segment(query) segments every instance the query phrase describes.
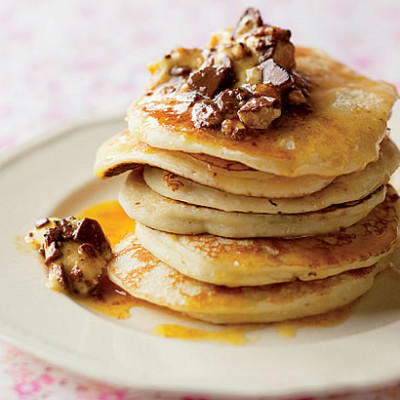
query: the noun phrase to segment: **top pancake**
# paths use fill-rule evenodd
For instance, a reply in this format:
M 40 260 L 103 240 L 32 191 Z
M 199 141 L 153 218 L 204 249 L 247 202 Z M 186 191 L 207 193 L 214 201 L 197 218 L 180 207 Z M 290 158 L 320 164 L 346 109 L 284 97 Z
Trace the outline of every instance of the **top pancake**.
M 311 83 L 309 102 L 313 111 L 308 114 L 285 114 L 266 130 L 260 131 L 242 140 L 235 140 L 225 135 L 219 130 L 208 128 L 196 129 L 191 120 L 191 105 L 170 97 L 164 97 L 162 101 L 155 95 L 144 96 L 131 106 L 128 112 L 129 129 L 134 136 L 154 147 L 196 153 L 202 153 L 230 160 L 238 161 L 255 169 L 287 177 L 296 177 L 306 175 L 315 175 L 331 177 L 362 170 L 367 164 L 376 160 L 379 153 L 379 144 L 383 138 L 392 107 L 397 97 L 396 89 L 388 83 L 374 81 L 362 76 L 318 50 L 307 48 L 296 48 L 296 70 Z
M 187 153 L 156 148 L 138 140 L 126 130 L 119 133 L 102 144 L 97 152 L 94 168 L 95 174 L 101 178 L 108 178 L 135 169 L 139 165 L 145 164 L 163 169 L 206 186 L 210 186 L 229 193 L 249 196 L 275 198 L 286 198 L 302 196 L 319 191 L 332 182 L 333 178 L 324 178 L 313 175 L 302 176 L 295 178 L 289 178 L 258 171 L 240 163 L 226 160 L 199 153 Z

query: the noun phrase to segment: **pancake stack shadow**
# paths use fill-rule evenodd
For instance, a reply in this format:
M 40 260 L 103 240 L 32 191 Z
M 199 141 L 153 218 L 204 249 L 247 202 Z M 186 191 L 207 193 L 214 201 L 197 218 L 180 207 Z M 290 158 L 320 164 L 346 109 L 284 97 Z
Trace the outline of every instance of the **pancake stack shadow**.
M 313 177 L 288 178 L 259 171 L 239 163 L 205 155 L 153 148 L 135 138 L 126 130 L 103 145 L 98 156 L 99 161 L 120 143 L 130 143 L 129 151 L 133 164 L 108 167 L 101 166 L 102 173 L 112 175 L 136 166 L 130 173 L 120 194 L 120 203 L 128 215 L 137 222 L 136 231 L 126 236 L 114 249 L 116 257 L 109 267 L 109 278 L 135 297 L 184 313 L 198 319 L 218 323 L 272 322 L 318 314 L 348 304 L 370 289 L 377 274 L 386 267 L 385 258 L 398 244 L 397 194 L 387 182 L 399 163 L 399 152 L 388 136 L 381 142 L 379 160 L 368 164 L 364 170 L 329 179 Z M 147 165 L 138 167 L 133 162 Z

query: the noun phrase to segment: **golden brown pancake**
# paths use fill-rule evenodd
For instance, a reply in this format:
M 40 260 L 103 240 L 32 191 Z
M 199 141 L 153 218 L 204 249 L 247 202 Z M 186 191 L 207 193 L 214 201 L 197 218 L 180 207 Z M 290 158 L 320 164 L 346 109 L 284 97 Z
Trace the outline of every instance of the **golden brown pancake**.
M 180 102 L 172 96 L 161 100 L 156 94 L 144 96 L 132 105 L 128 113 L 129 128 L 134 136 L 152 146 L 165 149 L 207 154 L 224 159 L 237 161 L 258 170 L 288 177 L 296 177 L 306 175 L 333 177 L 361 170 L 369 163 L 378 160 L 379 144 L 383 139 L 393 104 L 397 97 L 396 89 L 388 83 L 374 81 L 357 73 L 318 50 L 298 47 L 296 51 L 296 70 L 311 83 L 311 93 L 308 100 L 313 111 L 308 114 L 287 114 L 281 117 L 265 131 L 256 131 L 243 140 L 233 140 L 218 129 L 206 128 L 196 129 L 191 119 L 191 105 Z
M 334 233 L 323 235 L 291 239 L 273 238 L 228 239 L 209 235 L 179 235 L 158 231 L 137 223 L 135 233 L 141 245 L 159 259 L 183 274 L 198 280 L 218 285 L 235 286 L 256 286 L 293 280 L 297 278 L 305 281 L 325 278 L 352 269 L 362 268 L 374 264 L 396 248 L 399 242 L 399 234 L 398 197 L 393 188 L 389 187 L 386 200 L 374 208 L 366 218 L 351 226 Z
M 187 203 L 230 212 L 243 212 L 277 214 L 281 213 L 285 214 L 302 213 L 316 211 L 334 205 L 359 200 L 374 191 L 380 186 L 387 183 L 393 172 L 397 169 L 400 158 L 400 154 L 395 144 L 386 137 L 382 143 L 379 161 L 370 164 L 362 171 L 349 174 L 338 177 L 329 185 L 320 191 L 311 194 L 307 196 L 285 199 L 270 199 L 261 197 L 243 196 L 228 193 L 192 182 L 192 181 L 160 169 L 146 166 L 144 170 L 143 177 L 146 183 L 152 190 L 165 197 Z
M 128 234 L 115 248 L 116 256 L 109 266 L 108 273 L 109 279 L 135 297 L 188 315 L 195 318 L 216 323 L 273 322 L 319 314 L 348 304 L 369 290 L 373 284 L 375 276 L 385 267 L 386 263 L 382 262 L 377 265 L 347 272 L 324 279 L 305 282 L 299 281 L 255 287 L 227 288 L 197 281 L 182 274 L 157 259 L 140 245 L 134 234 Z
M 138 165 L 145 164 L 160 168 L 204 185 L 216 188 L 229 193 L 252 196 L 275 198 L 297 197 L 318 191 L 327 186 L 334 178 L 324 178 L 310 175 L 296 178 L 287 178 L 255 170 L 243 164 L 198 153 L 187 153 L 156 148 L 138 140 L 127 131 L 123 131 L 102 144 L 97 153 L 94 169 L 96 175 L 101 178 L 108 178 L 136 168 Z
M 375 206 L 384 200 L 387 187 L 381 187 L 365 198 L 358 201 L 329 207 L 325 209 L 309 213 L 295 214 L 264 214 L 229 212 L 192 205 L 164 197 L 151 190 L 143 180 L 143 171 L 140 167 L 129 175 L 120 193 L 119 199 L 120 203 L 129 217 L 147 226 L 164 231 L 181 234 L 191 234 L 210 233 L 214 235 L 228 237 L 288 237 L 328 233 L 353 224 L 365 217 Z

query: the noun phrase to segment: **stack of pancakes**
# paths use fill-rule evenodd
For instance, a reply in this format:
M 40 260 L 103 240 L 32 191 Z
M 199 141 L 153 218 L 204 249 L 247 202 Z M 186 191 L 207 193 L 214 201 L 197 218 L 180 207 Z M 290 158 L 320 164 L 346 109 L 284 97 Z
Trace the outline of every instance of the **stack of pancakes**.
M 241 140 L 234 140 L 215 127 L 196 127 L 191 118 L 190 108 L 174 96 L 143 95 L 128 111 L 129 130 L 120 133 L 102 145 L 97 154 L 95 173 L 103 179 L 131 170 L 120 195 L 120 203 L 128 215 L 137 222 L 136 229 L 115 246 L 115 257 L 108 269 L 110 279 L 135 297 L 178 311 L 202 320 L 219 323 L 272 322 L 318 314 L 348 304 L 370 289 L 376 275 L 386 266 L 385 257 L 395 249 L 399 241 L 398 196 L 388 182 L 400 161 L 399 151 L 389 137 L 387 122 L 397 95 L 392 85 L 365 78 L 317 50 L 296 48 L 296 70 L 312 84 L 308 100 L 313 112 L 286 114 L 269 128 L 267 133 L 251 135 Z

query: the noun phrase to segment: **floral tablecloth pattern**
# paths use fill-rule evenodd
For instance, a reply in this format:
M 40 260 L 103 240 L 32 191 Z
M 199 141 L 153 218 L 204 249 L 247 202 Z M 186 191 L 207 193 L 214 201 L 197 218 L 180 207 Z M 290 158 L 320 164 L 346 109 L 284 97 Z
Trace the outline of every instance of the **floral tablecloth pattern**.
M 205 46 L 210 32 L 233 24 L 249 2 L 241 0 L 114 0 L 1 0 L 0 5 L 0 154 L 45 131 L 60 128 L 66 122 L 122 114 L 133 99 L 139 95 L 148 77 L 146 65 L 176 46 Z M 333 56 L 371 77 L 390 81 L 400 89 L 400 0 L 252 0 L 250 4 L 261 9 L 265 21 L 291 29 L 294 43 L 323 48 Z M 49 365 L 0 341 L 0 400 L 44 399 L 53 400 L 141 400 L 166 399 L 164 394 L 141 394 L 91 381 Z M 356 394 L 338 394 L 328 399 L 354 400 L 400 399 L 400 385 L 384 389 L 370 390 Z M 189 395 L 179 400 L 207 400 Z

